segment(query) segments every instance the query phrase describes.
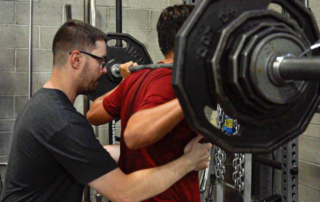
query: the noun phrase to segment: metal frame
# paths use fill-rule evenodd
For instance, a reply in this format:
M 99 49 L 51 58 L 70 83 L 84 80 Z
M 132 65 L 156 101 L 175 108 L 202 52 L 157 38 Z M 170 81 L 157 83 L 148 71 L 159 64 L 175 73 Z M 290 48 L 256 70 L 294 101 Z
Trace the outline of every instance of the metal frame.
M 282 187 L 282 202 L 291 202 L 298 201 L 298 148 L 298 139 L 294 139 L 294 140 L 290 142 L 286 145 L 282 147 L 282 166 L 281 173 L 282 181 L 281 179 Z

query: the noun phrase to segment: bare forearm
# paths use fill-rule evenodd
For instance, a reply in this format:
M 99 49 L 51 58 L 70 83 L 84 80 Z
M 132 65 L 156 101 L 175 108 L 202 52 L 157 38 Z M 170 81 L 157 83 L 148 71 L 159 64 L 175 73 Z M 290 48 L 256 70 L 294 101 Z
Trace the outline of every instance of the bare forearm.
M 208 162 L 211 160 L 208 151 L 212 145 L 210 143 L 200 144 L 199 142 L 203 137 L 199 135 L 189 142 L 184 149 L 184 155 L 176 160 L 159 167 L 158 167 L 137 171 L 127 175 L 125 174 L 118 168 L 90 182 L 89 185 L 113 201 L 140 201 L 151 197 L 160 194 L 171 186 L 192 170 L 196 171 L 208 167 Z
M 179 180 L 185 175 L 194 169 L 191 163 L 189 163 L 187 159 L 182 157 L 174 161 L 169 163 L 164 166 L 154 168 L 145 170 L 137 171 L 129 175 L 128 176 L 128 182 L 129 186 L 133 187 L 128 194 L 133 195 L 135 200 L 133 201 L 141 201 L 161 193 L 170 187 Z M 166 176 L 165 178 L 162 176 Z
M 176 126 L 184 117 L 183 112 L 179 103 L 177 99 L 175 99 L 166 103 L 153 108 L 149 109 L 142 110 L 136 113 L 130 118 L 125 131 L 124 130 L 124 135 L 125 141 L 128 147 L 132 149 L 135 149 L 147 146 L 154 143 L 158 141 L 162 138 Z
M 104 98 L 108 97 L 117 87 L 115 87 L 115 88 L 102 96 L 96 99 L 92 104 L 89 111 L 88 111 L 86 116 L 90 124 L 95 125 L 101 125 L 109 122 L 113 119 L 105 110 L 103 106 L 103 102 Z
M 128 201 L 132 202 L 145 200 L 161 193 L 170 187 L 176 182 L 182 178 L 186 174 L 194 169 L 194 165 L 189 161 L 191 160 L 183 156 L 178 159 L 163 166 L 142 170 L 137 171 L 132 173 L 128 175 L 123 174 L 119 168 L 107 174 L 100 179 L 94 181 L 88 184 L 104 195 L 109 199 L 113 201 Z

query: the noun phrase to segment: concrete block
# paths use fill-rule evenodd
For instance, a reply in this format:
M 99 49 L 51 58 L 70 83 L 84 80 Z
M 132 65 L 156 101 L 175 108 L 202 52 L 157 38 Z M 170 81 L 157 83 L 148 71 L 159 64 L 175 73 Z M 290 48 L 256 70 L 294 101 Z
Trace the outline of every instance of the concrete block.
M 123 22 L 123 30 L 149 30 L 149 12 L 148 10 L 130 9 L 124 9 L 122 10 Z M 115 29 L 116 27 L 116 17 L 115 8 L 109 8 L 109 12 L 108 29 Z
M 282 9 L 279 5 L 271 3 L 268 8 L 277 12 L 282 13 Z
M 96 0 L 96 5 L 99 6 L 115 7 L 116 5 L 116 1 L 114 0 Z M 122 0 L 122 7 L 128 7 L 128 0 Z
M 52 72 L 53 64 L 53 55 L 51 50 L 34 50 L 33 53 L 33 71 L 36 72 Z
M 0 95 L 27 95 L 28 91 L 28 74 L 26 73 L 16 73 L 8 72 L 4 72 L 0 74 Z
M 299 158 L 302 160 L 318 164 L 320 164 L 320 146 L 319 148 L 320 143 L 320 139 L 318 139 L 306 136 L 299 136 Z
M 308 164 L 308 168 L 307 183 L 305 185 L 318 191 L 320 191 L 320 165 L 310 164 Z
M 61 26 L 57 26 L 55 27 L 40 27 L 40 48 L 43 49 L 48 49 L 52 50 L 52 45 L 54 37 L 56 33 L 60 27 Z
M 316 8 L 320 8 L 320 1 L 316 0 L 309 0 L 309 6 L 312 10 Z
M 108 10 L 107 7 L 97 6 L 96 13 L 96 27 L 102 30 L 103 29 L 107 29 L 108 16 L 107 13 Z
M 308 171 L 308 163 L 304 161 L 300 161 L 298 162 L 299 174 L 299 183 L 305 185 L 307 185 Z
M 6 132 L 13 131 L 15 121 L 14 120 L 10 120 L 6 119 L 7 120 L 0 120 L 0 130 L 1 130 L 0 132 Z
M 310 124 L 309 125 L 307 129 L 306 135 L 309 136 L 317 138 L 320 138 L 320 125 Z
M 38 90 L 49 80 L 51 76 L 51 72 L 49 73 L 40 73 L 38 76 L 38 83 L 37 85 L 38 87 L 37 91 Z
M 15 4 L 16 14 L 16 24 L 21 25 L 29 25 L 30 21 L 30 3 L 28 2 L 20 2 Z
M 80 5 L 72 5 L 72 19 L 74 19 L 84 21 L 84 7 L 83 0 L 82 0 L 82 4 Z M 61 24 L 62 25 L 64 22 L 61 23 Z
M 99 133 L 98 138 L 102 146 L 103 145 L 108 145 L 109 143 L 109 133 L 107 128 L 103 128 L 99 126 Z
M 183 4 L 183 0 L 169 0 L 169 5 L 171 6 L 177 4 L 177 5 L 182 4 Z
M 2 46 L 2 48 L 28 48 L 29 46 L 29 27 L 27 26 L 6 25 L 0 25 L 0 34 L 1 32 L 0 39 L 0 43 Z M 38 41 L 39 35 L 39 27 L 35 26 L 33 26 L 33 48 L 38 48 L 39 46 L 39 39 Z
M 8 155 L 10 152 L 11 145 L 12 139 L 12 133 L 7 133 L 7 132 L 5 133 L 0 133 L 0 155 L 5 156 L 3 155 Z
M 156 63 L 164 59 L 164 57 L 161 51 L 148 51 L 150 55 L 150 56 L 152 59 L 154 63 Z
M 134 8 L 149 8 L 158 9 L 162 9 L 167 7 L 167 0 L 151 0 L 153 1 L 147 0 L 130 0 L 129 3 L 129 7 Z
M 0 71 L 14 71 L 15 69 L 15 50 L 13 49 L 0 49 Z
M 0 119 L 12 119 L 13 117 L 13 97 L 2 97 L 1 95 L 0 100 Z
M 315 124 L 316 124 L 320 125 L 320 113 L 315 113 L 310 123 Z
M 158 41 L 157 35 L 156 31 L 129 31 L 130 36 L 131 35 L 139 41 L 145 45 L 148 51 L 160 51 Z
M 15 97 L 15 110 L 14 115 L 15 113 L 15 118 L 18 117 L 18 116 L 22 110 L 29 99 L 28 96 L 18 96 L 20 97 Z
M 41 50 L 35 49 L 37 50 L 33 50 L 33 60 L 32 64 L 33 72 L 50 72 L 52 71 L 53 63 L 53 56 L 51 50 Z M 26 72 L 30 71 L 29 70 L 29 50 L 27 49 L 17 49 L 17 71 Z
M 50 25 L 51 26 L 60 26 L 62 21 L 62 6 L 61 4 L 51 3 L 37 3 L 33 5 L 34 12 L 33 10 L 33 21 L 34 25 L 46 26 Z
M 151 10 L 150 13 L 151 11 L 150 24 L 150 29 L 152 30 L 156 30 L 157 23 L 160 15 L 161 15 L 162 11 L 163 10 Z
M 320 6 L 316 7 L 312 7 L 311 9 L 317 22 L 319 22 L 320 20 Z
M 16 49 L 16 71 L 21 72 L 28 72 L 29 70 L 29 49 Z
M 2 72 L 0 75 L 0 95 L 14 95 L 15 85 L 15 74 L 13 73 L 6 72 Z
M 74 5 L 72 4 L 84 4 L 84 1 L 82 0 L 67 0 L 69 1 L 63 0 L 55 0 L 54 3 L 57 4 L 71 4 L 73 8 Z M 50 0 L 41 0 L 41 3 L 51 3 L 54 1 Z
M 313 189 L 307 187 L 303 185 L 299 185 L 299 200 L 297 201 L 302 202 L 319 202 L 320 196 L 320 192 Z
M 15 2 L 30 2 L 30 0 L 15 0 Z M 39 0 L 33 0 L 34 4 L 35 3 L 39 2 Z
M 14 2 L 12 2 L 0 1 L 0 11 L 1 9 L 0 16 L 0 24 L 14 24 L 15 22 L 15 7 Z
M 29 79 L 28 73 L 16 73 L 15 76 L 15 86 L 14 95 L 17 96 L 24 96 L 28 95 L 28 91 Z

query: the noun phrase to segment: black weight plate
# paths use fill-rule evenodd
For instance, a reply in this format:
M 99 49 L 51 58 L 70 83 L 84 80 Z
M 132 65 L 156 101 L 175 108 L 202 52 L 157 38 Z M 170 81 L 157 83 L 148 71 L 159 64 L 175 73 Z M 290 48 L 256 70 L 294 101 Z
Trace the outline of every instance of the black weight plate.
M 253 50 L 251 57 L 251 61 L 250 68 L 249 72 L 253 87 L 260 97 L 269 101 L 276 104 L 286 104 L 295 103 L 298 98 L 303 94 L 303 92 L 307 86 L 307 81 L 287 81 L 287 83 L 282 85 L 277 85 L 272 82 L 269 75 L 270 64 L 266 63 L 266 58 L 277 56 L 282 56 L 288 53 L 297 56 L 299 55 L 311 45 L 304 42 L 299 38 L 290 34 L 282 32 L 283 33 L 274 33 L 267 36 L 260 40 Z
M 215 92 L 216 86 L 225 84 L 221 77 L 221 68 L 217 68 L 217 75 L 213 75 L 213 69 L 210 61 L 215 51 L 219 51 L 221 46 L 220 39 L 223 35 L 222 28 L 232 24 L 235 18 L 242 14 L 243 12 L 251 10 L 257 12 L 266 9 L 271 1 L 238 1 L 229 0 L 217 1 L 203 0 L 194 10 L 179 32 L 176 39 L 175 54 L 175 60 L 173 72 L 173 85 L 189 125 L 205 136 L 212 142 L 225 149 L 232 152 L 269 152 L 301 134 L 306 128 L 319 104 L 319 82 L 312 82 L 300 99 L 299 104 L 292 107 L 292 120 L 284 120 L 280 123 L 271 124 L 260 127 L 252 125 L 250 121 L 243 121 L 240 116 L 238 119 L 242 121 L 239 136 L 228 136 L 226 135 L 209 123 L 204 113 L 205 106 L 213 106 L 217 99 L 226 111 L 228 115 L 239 113 L 227 96 L 215 97 L 215 95 L 222 92 Z M 272 1 L 278 3 L 285 8 L 293 18 L 297 20 L 299 25 L 302 29 L 311 44 L 319 39 L 319 33 L 311 13 L 300 4 L 292 0 Z M 313 51 L 313 55 L 319 55 L 319 51 Z
M 136 39 L 130 35 L 125 33 L 107 33 L 108 41 L 113 40 L 121 40 L 126 42 L 126 47 L 111 46 L 107 44 L 107 64 L 112 65 L 114 64 L 114 61 L 121 63 L 126 63 L 124 62 L 132 61 L 136 62 L 141 65 L 144 64 L 152 64 L 153 62 L 144 45 Z M 94 100 L 99 97 L 103 95 L 114 88 L 119 84 L 121 80 L 112 79 L 108 78 L 107 74 L 105 74 L 100 77 L 98 81 L 98 85 L 96 91 L 88 95 L 89 99 Z
M 286 107 L 282 105 L 278 106 L 276 104 L 272 104 L 269 100 L 261 98 L 253 89 L 254 89 L 249 73 L 249 68 L 252 57 L 252 52 L 255 47 L 263 37 L 267 36 L 273 33 L 281 32 L 285 33 L 289 33 L 293 35 L 297 35 L 298 34 L 293 31 L 291 31 L 289 27 L 284 28 L 278 27 L 276 27 L 278 28 L 265 30 L 265 31 L 252 36 L 248 43 L 241 53 L 240 62 L 239 78 L 240 84 L 243 87 L 244 91 L 248 97 L 256 103 L 257 103 L 264 108 L 268 110 L 273 110 L 275 109 L 281 111 L 285 111 Z M 302 34 L 304 33 L 299 33 Z
M 241 111 L 241 108 L 244 108 L 252 112 L 253 117 L 259 119 L 263 119 L 270 116 L 264 114 L 272 114 L 272 116 L 277 116 L 273 110 L 267 110 L 262 107 L 257 103 L 254 102 L 245 94 L 239 81 L 240 62 L 240 58 L 239 56 L 247 42 L 253 34 L 264 31 L 265 29 L 270 28 L 274 29 L 278 26 L 282 25 L 282 23 L 270 23 L 264 22 L 238 36 L 235 43 L 234 48 L 232 48 L 230 53 L 228 57 L 228 83 L 230 86 L 230 91 L 235 94 L 236 98 L 237 97 L 241 99 L 235 99 L 236 104 L 243 105 L 237 108 Z
M 192 127 L 207 137 L 212 142 L 214 142 L 221 147 L 230 148 L 230 144 L 225 140 L 226 136 L 219 130 L 209 123 L 203 111 L 206 106 L 214 106 L 216 101 L 210 90 L 211 86 L 214 82 L 210 73 L 211 69 L 209 61 L 215 50 L 210 47 L 217 45 L 219 37 L 217 31 L 237 17 L 243 12 L 249 10 L 254 9 L 258 10 L 267 8 L 269 1 L 259 2 L 255 0 L 241 1 L 226 0 L 222 1 L 217 1 L 203 0 L 193 11 L 178 33 L 176 38 L 175 57 L 173 75 L 173 86 L 181 104 L 188 122 Z
M 267 119 L 263 117 L 264 119 L 260 120 L 255 117 L 253 111 L 249 111 L 251 110 L 245 106 L 240 104 L 236 107 L 239 99 L 235 99 L 235 95 L 228 84 L 228 76 L 231 74 L 227 72 L 234 69 L 232 68 L 226 68 L 228 63 L 228 54 L 233 47 L 234 43 L 234 36 L 240 35 L 242 30 L 244 31 L 250 27 L 256 26 L 260 23 L 268 22 L 269 23 L 278 23 L 283 16 L 270 10 L 264 10 L 257 12 L 246 12 L 236 19 L 233 23 L 228 26 L 224 27 L 222 32 L 223 34 L 220 39 L 219 46 L 215 49 L 217 49 L 215 54 L 212 59 L 213 77 L 216 83 L 215 88 L 215 95 L 217 99 L 227 114 L 232 117 L 258 126 L 262 126 L 269 123 L 273 121 L 272 119 Z M 272 28 L 261 31 L 261 33 L 268 34 Z M 250 94 L 251 97 L 256 97 L 255 94 Z M 225 105 L 225 103 L 228 99 L 228 105 Z M 234 104 L 230 107 L 230 102 Z M 271 107 L 277 107 L 270 104 Z M 235 105 L 235 109 L 231 108 Z M 245 81 L 248 82 L 249 78 Z

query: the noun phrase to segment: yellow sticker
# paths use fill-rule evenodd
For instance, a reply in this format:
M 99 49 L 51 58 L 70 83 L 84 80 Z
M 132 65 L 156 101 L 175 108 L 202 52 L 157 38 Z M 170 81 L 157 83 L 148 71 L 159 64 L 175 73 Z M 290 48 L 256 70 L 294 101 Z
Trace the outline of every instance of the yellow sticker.
M 233 128 L 233 119 L 227 119 L 226 118 L 225 123 L 224 125 L 228 128 Z

